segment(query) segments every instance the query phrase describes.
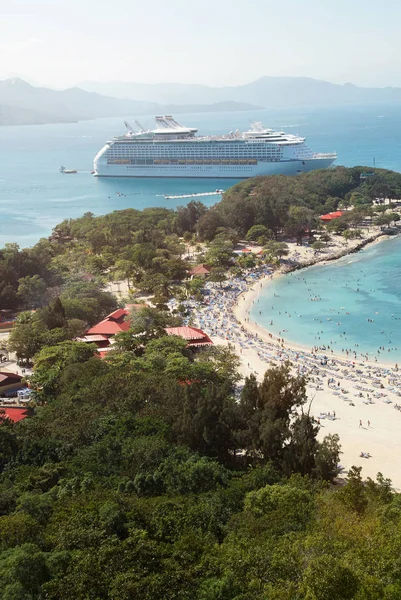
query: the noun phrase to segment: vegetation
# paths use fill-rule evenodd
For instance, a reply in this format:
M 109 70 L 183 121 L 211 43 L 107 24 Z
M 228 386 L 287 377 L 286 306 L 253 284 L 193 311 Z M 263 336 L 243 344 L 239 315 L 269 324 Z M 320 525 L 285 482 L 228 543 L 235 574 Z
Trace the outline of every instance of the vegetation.
M 21 360 L 33 361 L 33 416 L 15 424 L 0 415 L 0 600 L 55 599 L 115 600 L 146 599 L 208 600 L 401 599 L 400 556 L 401 500 L 381 474 L 374 480 L 363 481 L 360 469 L 351 468 L 345 485 L 337 485 L 341 448 L 337 435 L 318 439 L 319 425 L 310 417 L 304 377 L 293 376 L 289 365 L 270 368 L 260 383 L 251 375 L 239 389 L 238 360 L 230 348 L 214 347 L 195 353 L 180 337 L 166 336 L 165 327 L 181 325 L 180 307 L 173 313 L 166 310 L 168 298 L 201 298 L 202 282 L 187 279 L 186 249 L 200 243 L 198 259 L 211 267 L 210 280 L 223 287 L 229 269 L 251 268 L 257 260 L 276 262 L 288 255 L 287 237 L 302 243 L 306 236 L 320 252 L 334 235 L 344 233 L 344 240 L 361 235 L 358 228 L 368 215 L 383 227 L 396 221 L 398 215 L 370 207 L 372 197 L 401 197 L 401 175 L 376 169 L 373 177 L 361 178 L 362 168 L 339 168 L 293 177 L 269 177 L 245 181 L 225 193 L 222 203 L 209 209 L 197 201 L 176 209 L 123 210 L 99 217 L 86 213 L 82 218 L 61 222 L 50 238 L 25 251 L 10 243 L 0 251 L 0 309 L 21 310 L 8 344 Z M 100 360 L 94 345 L 72 341 L 119 305 L 105 284 L 124 279 L 130 292 L 152 294 L 154 306 L 132 311 L 129 330 L 117 335 L 106 360 Z M 245 254 L 235 259 L 234 244 L 243 239 L 263 245 L 261 258 Z M 351 204 L 353 208 L 324 231 L 316 216 Z
M 359 227 L 366 216 L 373 216 L 386 208 L 370 206 L 374 198 L 401 198 L 401 174 L 373 168 L 373 176 L 365 177 L 363 167 L 337 168 L 312 172 L 293 177 L 275 176 L 250 179 L 236 185 L 226 192 L 218 205 L 208 209 L 200 202 L 191 202 L 186 206 L 171 210 L 164 208 L 150 208 L 143 211 L 128 209 L 97 217 L 88 212 L 82 218 L 66 220 L 56 227 L 50 239 L 43 239 L 32 248 L 22 250 L 15 244 L 7 244 L 0 252 L 0 308 L 5 309 L 35 309 L 44 307 L 56 297 L 61 297 L 68 318 L 77 318 L 91 324 L 106 314 L 106 304 L 111 307 L 112 301 L 104 296 L 104 285 L 115 280 L 125 280 L 130 291 L 139 291 L 155 295 L 158 304 L 163 307 L 169 298 L 176 294 L 186 275 L 188 263 L 185 259 L 186 243 L 201 241 L 209 245 L 203 258 L 210 266 L 226 268 L 232 264 L 234 247 L 240 238 L 270 247 L 273 240 L 283 242 L 278 236 L 288 236 L 301 244 L 306 235 L 313 243 L 313 235 L 321 230 L 318 215 L 345 206 L 354 206 L 342 218 L 334 220 L 327 228 L 333 233 Z M 375 222 L 382 227 L 400 219 L 398 213 L 380 213 Z
M 396 598 L 399 593 L 399 523 L 401 519 L 399 496 L 392 493 L 390 482 L 379 475 L 377 481 L 362 482 L 360 470 L 352 469 L 345 487 L 328 487 L 336 475 L 340 449 L 336 435 L 317 441 L 318 425 L 308 416 L 304 378 L 291 376 L 288 366 L 270 368 L 259 385 L 253 376 L 247 379 L 239 397 L 235 398 L 236 362 L 230 350 L 214 348 L 209 352 L 192 354 L 180 338 L 166 337 L 151 328 L 141 336 L 141 343 L 127 349 L 124 340 L 105 362 L 95 357 L 95 347 L 67 341 L 41 350 L 35 360 L 35 372 L 31 382 L 36 391 L 37 406 L 33 417 L 14 425 L 5 418 L 0 425 L 0 598 L 97 598 L 257 599 Z M 155 312 L 153 322 L 163 318 Z

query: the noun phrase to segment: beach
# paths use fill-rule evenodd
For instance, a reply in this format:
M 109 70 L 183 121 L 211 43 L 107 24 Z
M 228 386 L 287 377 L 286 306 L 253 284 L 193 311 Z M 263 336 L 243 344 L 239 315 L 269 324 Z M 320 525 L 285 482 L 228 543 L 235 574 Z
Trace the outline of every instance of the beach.
M 265 329 L 249 320 L 249 311 L 264 286 L 281 275 L 266 266 L 248 272 L 242 278 L 231 278 L 223 290 L 219 285 L 207 283 L 207 306 L 192 302 L 193 315 L 190 321 L 208 332 L 216 344 L 230 344 L 241 359 L 241 372 L 244 377 L 253 374 L 260 380 L 270 366 L 290 362 L 294 372 L 305 375 L 308 379 L 307 388 L 311 414 L 320 424 L 319 439 L 328 434 L 339 434 L 342 451 L 340 462 L 344 476 L 352 465 L 361 466 L 364 477 L 375 478 L 378 472 L 391 479 L 396 489 L 401 489 L 401 472 L 398 466 L 398 457 L 401 452 L 401 438 L 400 434 L 401 412 L 397 407 L 401 404 L 401 372 L 393 366 L 362 360 L 333 355 L 324 358 L 324 352 L 312 353 L 309 348 L 279 340 Z M 311 259 L 310 248 L 298 247 L 293 244 L 290 251 L 290 257 L 296 255 L 300 266 Z M 331 260 L 335 250 L 322 260 Z M 354 248 L 350 243 L 348 251 Z

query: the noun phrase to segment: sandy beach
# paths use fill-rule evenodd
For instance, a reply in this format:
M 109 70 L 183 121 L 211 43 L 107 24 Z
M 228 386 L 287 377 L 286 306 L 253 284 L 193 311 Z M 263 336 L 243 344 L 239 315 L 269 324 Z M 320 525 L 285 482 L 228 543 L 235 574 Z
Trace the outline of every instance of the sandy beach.
M 339 435 L 342 448 L 341 464 L 345 476 L 351 465 L 362 466 L 363 476 L 375 478 L 378 472 L 391 479 L 396 489 L 401 489 L 401 470 L 398 464 L 398 458 L 401 453 L 401 411 L 397 408 L 401 403 L 401 372 L 388 365 L 352 359 L 332 355 L 326 360 L 322 360 L 322 354 L 312 354 L 311 349 L 279 341 L 266 330 L 249 320 L 249 310 L 263 287 L 281 274 L 265 266 L 248 273 L 240 279 L 232 278 L 224 291 L 214 284 L 206 284 L 209 300 L 208 306 L 194 305 L 195 323 L 210 333 L 215 344 L 232 344 L 241 361 L 241 371 L 244 377 L 253 373 L 260 380 L 269 366 L 289 361 L 295 371 L 308 376 L 308 395 L 311 406 L 311 414 L 321 422 L 320 438 L 332 432 Z M 295 258 L 298 263 L 303 266 L 315 257 L 309 247 L 299 247 L 291 246 L 289 258 Z M 327 256 L 321 255 L 322 262 L 339 253 L 337 247 Z M 349 243 L 348 251 L 352 251 L 357 245 Z M 361 452 L 368 454 L 369 458 L 360 457 Z

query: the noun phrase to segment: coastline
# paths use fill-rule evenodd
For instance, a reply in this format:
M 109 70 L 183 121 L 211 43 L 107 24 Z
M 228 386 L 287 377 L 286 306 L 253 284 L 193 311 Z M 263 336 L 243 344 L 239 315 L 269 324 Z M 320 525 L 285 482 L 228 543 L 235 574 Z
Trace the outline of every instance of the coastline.
M 243 378 L 254 375 L 260 382 L 268 368 L 289 362 L 294 372 L 306 377 L 310 411 L 320 425 L 319 440 L 330 434 L 338 434 L 343 452 L 340 459 L 343 477 L 352 465 L 363 467 L 363 477 L 375 478 L 379 471 L 391 479 L 395 489 L 401 489 L 401 474 L 397 457 L 401 454 L 401 439 L 399 433 L 401 414 L 401 373 L 394 366 L 329 354 L 327 361 L 322 360 L 322 353 L 313 354 L 308 348 L 286 341 L 282 344 L 264 328 L 248 321 L 249 309 L 263 287 L 276 278 L 282 276 L 282 272 L 273 273 L 267 266 L 251 271 L 243 278 L 231 277 L 225 290 L 212 283 L 206 283 L 208 302 L 204 304 L 191 302 L 192 324 L 207 331 L 215 344 L 230 346 L 240 359 L 240 372 Z M 381 235 L 365 241 L 362 247 L 385 240 Z M 360 456 L 362 452 L 369 453 L 370 459 Z M 313 264 L 325 263 L 323 257 Z
M 257 282 L 256 287 L 251 286 L 239 296 L 237 304 L 233 307 L 232 311 L 235 317 L 244 329 L 253 335 L 257 335 L 266 342 L 273 343 L 280 347 L 284 347 L 291 350 L 307 353 L 311 354 L 311 348 L 307 346 L 282 337 L 280 338 L 270 332 L 264 327 L 260 325 L 255 321 L 250 321 L 250 313 L 253 303 L 258 297 L 261 291 L 267 287 L 273 280 L 293 272 L 309 268 L 315 266 L 323 266 L 364 249 L 385 241 L 393 237 L 380 232 L 363 240 L 351 248 L 334 253 L 330 256 L 315 257 L 314 260 L 301 263 L 274 272 L 272 275 L 263 277 Z M 352 361 L 335 352 L 330 355 L 331 357 L 346 364 Z M 387 363 L 378 361 L 374 364 L 384 369 L 392 368 L 393 362 Z M 283 338 L 285 343 L 280 342 Z

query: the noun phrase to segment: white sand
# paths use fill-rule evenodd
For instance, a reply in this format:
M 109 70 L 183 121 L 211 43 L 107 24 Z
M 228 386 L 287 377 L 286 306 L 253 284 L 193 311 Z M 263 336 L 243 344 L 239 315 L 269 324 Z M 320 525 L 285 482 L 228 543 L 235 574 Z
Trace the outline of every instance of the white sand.
M 330 358 L 327 366 L 321 366 L 321 359 L 310 355 L 309 349 L 291 344 L 280 345 L 266 330 L 248 321 L 249 310 L 262 285 L 267 285 L 272 275 L 251 283 L 244 294 L 238 297 L 238 292 L 224 292 L 217 287 L 208 284 L 212 294 L 212 309 L 199 307 L 195 312 L 198 316 L 196 322 L 210 334 L 215 343 L 232 344 L 241 360 L 241 371 L 244 376 L 254 373 L 260 380 L 273 359 L 275 365 L 290 360 L 295 370 L 302 368 L 310 380 L 307 386 L 312 415 L 317 419 L 321 414 L 335 411 L 335 419 L 321 418 L 320 439 L 329 433 L 339 434 L 343 453 L 340 460 L 345 472 L 353 465 L 363 467 L 363 476 L 375 478 L 378 472 L 391 479 L 395 488 L 401 489 L 401 470 L 398 464 L 398 458 L 401 454 L 401 412 L 395 409 L 396 404 L 401 405 L 401 397 L 396 394 L 401 388 L 401 371 L 396 371 L 388 366 L 359 361 L 353 366 L 352 362 L 341 357 Z M 309 249 L 298 248 L 294 245 L 290 252 L 299 251 L 306 260 L 312 259 Z M 329 387 L 328 380 L 332 376 L 335 380 L 335 386 Z M 359 457 L 361 452 L 370 453 L 369 459 Z M 372 402 L 366 405 L 368 393 Z M 365 388 L 362 392 L 357 386 Z M 239 280 L 233 280 L 235 286 Z M 361 419 L 362 427 L 358 426 Z

